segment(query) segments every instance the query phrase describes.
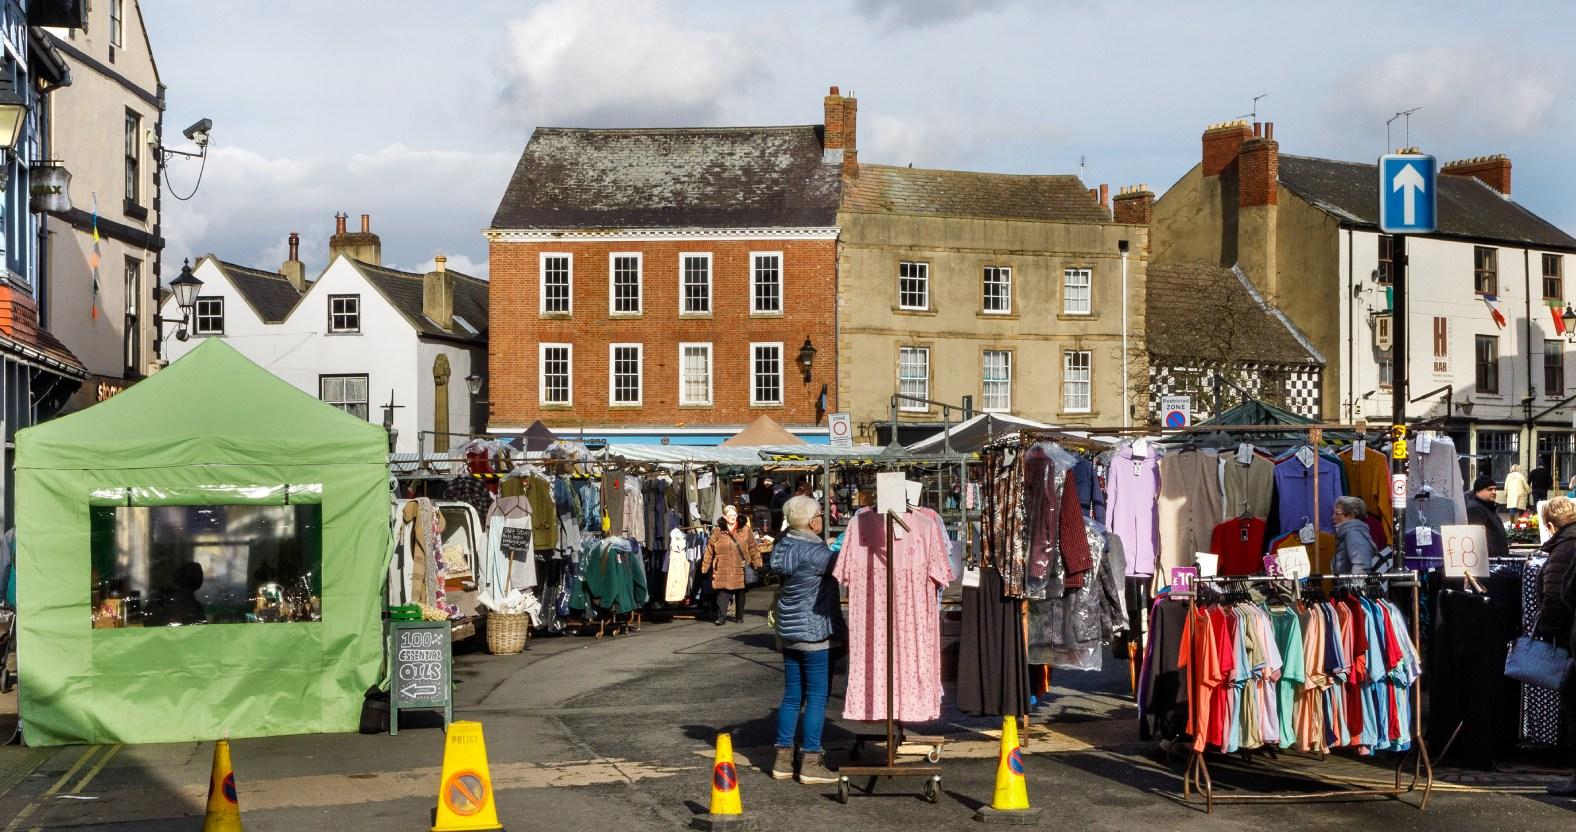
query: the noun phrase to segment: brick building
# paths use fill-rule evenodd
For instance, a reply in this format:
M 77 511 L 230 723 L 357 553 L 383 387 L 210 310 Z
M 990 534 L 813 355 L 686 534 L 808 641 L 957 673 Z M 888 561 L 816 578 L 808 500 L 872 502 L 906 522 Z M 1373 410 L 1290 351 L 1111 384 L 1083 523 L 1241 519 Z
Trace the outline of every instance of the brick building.
M 837 215 L 843 165 L 855 160 L 853 99 L 827 97 L 825 126 L 657 129 L 537 129 L 527 145 L 488 230 L 490 266 L 489 429 L 513 433 L 539 419 L 558 432 L 619 441 L 714 444 L 764 414 L 811 441 L 825 437 L 825 413 L 837 409 L 836 366 Z

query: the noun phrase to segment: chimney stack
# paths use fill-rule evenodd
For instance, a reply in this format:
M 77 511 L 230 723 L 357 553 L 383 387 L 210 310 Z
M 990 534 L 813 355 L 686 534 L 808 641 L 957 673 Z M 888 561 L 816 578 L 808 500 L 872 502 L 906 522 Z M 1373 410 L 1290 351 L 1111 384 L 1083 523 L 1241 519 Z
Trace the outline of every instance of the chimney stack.
M 1114 222 L 1127 224 L 1148 225 L 1152 219 L 1155 195 L 1145 184 L 1122 187 L 1117 195 L 1112 199 L 1113 216 Z
M 824 102 L 823 147 L 823 163 L 840 163 L 845 175 L 858 175 L 857 151 L 857 102 L 855 98 L 841 96 L 839 87 L 831 86 Z
M 435 256 L 434 270 L 426 274 L 423 279 L 423 314 L 444 330 L 452 331 L 454 327 L 454 276 L 446 270 L 446 256 L 440 254 Z
M 1278 185 L 1278 144 L 1255 124 L 1254 137 L 1240 144 L 1237 159 L 1239 186 L 1239 207 L 1245 207 L 1276 204 Z M 1263 125 L 1271 133 L 1273 125 Z
M 1098 203 L 1103 208 L 1109 207 L 1110 203 L 1109 184 L 1102 183 L 1098 189 Z
M 1257 134 L 1238 145 L 1234 176 L 1237 180 L 1236 241 L 1235 262 L 1252 281 L 1273 296 L 1283 296 L 1278 264 L 1278 143 L 1273 138 L 1273 123 L 1266 123 L 1255 129 Z M 1230 181 L 1229 174 L 1221 180 L 1223 184 Z
M 346 230 L 348 214 L 336 213 L 336 233 L 329 239 L 329 262 L 331 263 L 341 254 L 358 261 L 376 266 L 381 266 L 381 242 L 379 237 L 370 230 L 370 214 L 361 214 L 361 232 L 353 233 Z
M 1505 197 L 1511 196 L 1511 182 L 1512 164 L 1510 159 L 1501 153 L 1493 155 L 1476 157 L 1450 162 L 1441 168 L 1440 173 L 1445 175 L 1462 176 L 1478 179 Z
M 1219 176 L 1235 164 L 1239 146 L 1255 136 L 1247 121 L 1238 119 L 1234 121 L 1212 124 L 1205 131 L 1202 138 L 1202 174 L 1207 177 Z
M 281 272 L 298 292 L 306 292 L 306 284 L 304 264 L 299 257 L 299 244 L 300 240 L 298 232 L 291 232 L 288 237 L 289 257 L 282 265 Z

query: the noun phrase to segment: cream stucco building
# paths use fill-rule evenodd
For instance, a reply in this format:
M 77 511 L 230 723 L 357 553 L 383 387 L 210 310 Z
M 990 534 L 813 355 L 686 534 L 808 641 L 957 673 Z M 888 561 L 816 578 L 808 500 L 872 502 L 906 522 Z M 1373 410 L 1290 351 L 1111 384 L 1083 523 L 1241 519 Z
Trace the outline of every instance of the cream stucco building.
M 844 179 L 838 269 L 838 400 L 851 412 L 856 431 L 864 441 L 889 442 L 892 396 L 896 394 L 958 405 L 971 396 L 975 411 L 1007 412 L 1056 425 L 1120 426 L 1142 408 L 1146 226 L 1113 221 L 1111 207 L 1073 176 L 1007 175 L 861 164 Z M 898 402 L 899 441 L 911 442 L 940 428 L 942 409 L 906 399 Z

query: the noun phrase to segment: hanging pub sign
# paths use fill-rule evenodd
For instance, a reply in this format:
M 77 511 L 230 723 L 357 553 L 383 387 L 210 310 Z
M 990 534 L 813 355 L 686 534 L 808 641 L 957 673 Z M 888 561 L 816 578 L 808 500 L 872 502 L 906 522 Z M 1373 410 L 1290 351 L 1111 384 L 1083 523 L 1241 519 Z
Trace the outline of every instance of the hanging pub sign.
M 69 194 L 70 172 L 60 163 L 45 163 L 31 168 L 30 210 L 35 213 L 64 212 L 71 210 Z
M 1388 352 L 1392 349 L 1393 341 L 1393 334 L 1392 330 L 1393 322 L 1392 316 L 1387 314 L 1373 316 L 1374 336 L 1374 344 L 1376 349 L 1382 352 Z

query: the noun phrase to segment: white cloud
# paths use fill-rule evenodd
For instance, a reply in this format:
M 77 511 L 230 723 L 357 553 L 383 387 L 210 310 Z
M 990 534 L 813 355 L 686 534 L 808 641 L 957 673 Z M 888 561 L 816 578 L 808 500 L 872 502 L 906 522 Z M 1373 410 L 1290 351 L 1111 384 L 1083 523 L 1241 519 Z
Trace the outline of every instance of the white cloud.
M 1407 109 L 1422 107 L 1412 120 L 1414 136 L 1512 137 L 1537 133 L 1557 118 L 1559 101 L 1570 93 L 1567 67 L 1490 47 L 1442 47 L 1396 54 L 1346 74 L 1333 88 L 1329 106 L 1340 114 L 1368 122 Z M 1392 144 L 1404 140 L 1395 132 Z
M 742 43 L 742 33 L 730 34 L 705 28 L 703 23 L 682 25 L 666 6 L 650 0 L 548 0 L 524 18 L 508 22 L 500 100 L 506 119 L 522 125 L 597 126 L 671 126 L 713 123 L 724 110 L 724 100 L 738 95 L 760 78 L 764 50 Z
M 354 231 L 363 212 L 371 215 L 372 229 L 381 237 L 384 263 L 418 263 L 444 251 L 455 269 L 474 275 L 487 256 L 481 230 L 487 226 L 516 160 L 514 154 L 414 149 L 398 143 L 346 157 L 274 158 L 240 147 L 213 147 L 197 197 L 188 202 L 165 201 L 166 279 L 176 275 L 180 259 L 211 252 L 225 259 L 261 268 L 275 269 L 286 257 L 288 232 L 301 233 L 301 255 L 312 277 L 326 265 L 327 244 L 336 211 L 347 212 Z M 175 170 L 176 189 L 184 193 L 196 171 Z

